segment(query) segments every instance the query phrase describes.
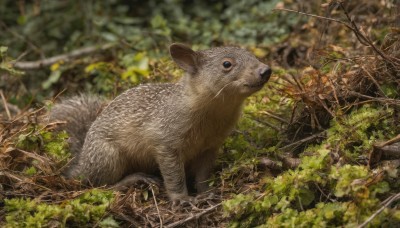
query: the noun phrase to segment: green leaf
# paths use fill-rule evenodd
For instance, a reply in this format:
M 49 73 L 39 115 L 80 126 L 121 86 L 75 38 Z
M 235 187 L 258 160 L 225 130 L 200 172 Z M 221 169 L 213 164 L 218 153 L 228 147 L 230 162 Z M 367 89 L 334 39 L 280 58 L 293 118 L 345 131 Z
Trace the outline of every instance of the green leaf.
M 57 71 L 52 71 L 48 79 L 42 83 L 42 88 L 45 89 L 49 89 L 51 86 L 52 85 L 58 81 L 60 77 L 62 72 L 59 70 L 55 70 Z
M 113 217 L 110 216 L 108 217 L 107 218 L 103 220 L 99 223 L 100 227 L 108 227 L 106 228 L 113 227 L 119 227 L 119 224 L 115 221 Z

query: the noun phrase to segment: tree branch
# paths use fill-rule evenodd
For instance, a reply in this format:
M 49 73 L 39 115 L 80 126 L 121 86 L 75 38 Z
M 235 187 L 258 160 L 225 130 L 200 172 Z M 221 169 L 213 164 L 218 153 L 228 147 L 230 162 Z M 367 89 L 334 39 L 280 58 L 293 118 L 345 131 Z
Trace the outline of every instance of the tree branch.
M 95 52 L 108 49 L 116 45 L 113 43 L 109 43 L 99 46 L 95 46 L 87 47 L 71 51 L 71 52 L 65 54 L 59 55 L 44 59 L 35 61 L 19 61 L 14 63 L 13 66 L 14 67 L 18 69 L 25 70 L 33 70 L 38 69 L 49 66 L 60 61 L 62 61 L 66 62 L 71 60 L 72 59 L 78 58 L 82 56 L 88 55 Z
M 219 203 L 215 205 L 209 208 L 208 208 L 201 212 L 193 215 L 187 218 L 170 224 L 164 227 L 167 228 L 171 228 L 184 225 L 186 223 L 192 220 L 197 219 L 198 219 L 205 214 L 212 212 L 214 210 L 220 206 L 221 206 L 221 203 Z

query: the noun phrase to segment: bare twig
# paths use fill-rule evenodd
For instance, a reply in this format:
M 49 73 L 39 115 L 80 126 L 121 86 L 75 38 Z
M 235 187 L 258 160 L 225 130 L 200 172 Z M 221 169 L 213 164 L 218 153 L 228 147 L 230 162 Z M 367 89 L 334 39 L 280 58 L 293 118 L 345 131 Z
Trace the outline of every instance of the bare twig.
M 365 221 L 360 225 L 359 224 L 358 228 L 362 228 L 364 227 L 370 222 L 386 208 L 393 202 L 399 199 L 400 199 L 400 193 L 398 193 L 395 195 L 390 197 L 386 200 L 384 201 L 387 201 L 382 207 L 373 214 Z M 388 200 L 389 199 L 391 200 Z
M 2 90 L 0 90 L 0 94 L 4 107 L 5 110 L 9 120 L 11 120 L 11 116 L 8 106 L 7 102 L 5 98 Z
M 323 137 L 325 135 L 326 131 L 323 131 L 318 133 L 302 139 L 290 144 L 280 148 L 278 149 L 282 150 L 286 150 L 292 147 L 297 147 L 297 146 L 302 144 L 303 143 L 307 142 L 319 137 Z
M 163 226 L 163 220 L 160 214 L 159 208 L 157 202 L 155 195 L 155 193 L 152 185 L 150 185 L 150 187 L 152 194 L 155 205 L 158 215 L 160 224 L 160 228 L 164 227 Z
M 164 227 L 167 228 L 171 228 L 184 225 L 186 223 L 193 220 L 198 219 L 202 216 L 213 211 L 220 206 L 221 206 L 221 203 L 219 203 L 215 205 L 209 208 L 208 208 L 201 212 L 193 215 L 187 218 L 170 224 Z
M 351 95 L 361 98 L 367 99 L 372 101 L 381 102 L 387 104 L 396 105 L 400 105 L 400 100 L 397 99 L 385 98 L 374 97 L 366 95 L 353 91 L 348 91 L 348 94 Z
M 87 55 L 95 52 L 101 50 L 106 50 L 116 45 L 113 43 L 109 43 L 99 46 L 95 46 L 87 47 L 75 50 L 68 53 L 51 57 L 46 59 L 34 61 L 28 61 L 22 62 L 24 61 L 15 62 L 13 65 L 15 68 L 25 70 L 32 70 L 41 68 L 46 67 L 58 62 L 62 61 L 66 62 L 71 60 L 72 59 Z
M 362 33 L 354 21 L 350 16 L 344 6 L 342 2 L 339 3 L 339 4 L 351 25 L 350 29 L 353 31 L 360 42 L 365 45 L 368 46 L 372 47 L 373 50 L 384 59 L 392 63 L 392 60 L 387 56 L 378 48 L 377 48 L 369 38 Z M 367 44 L 363 43 L 366 42 Z
M 336 22 L 344 25 L 350 29 L 353 30 L 351 26 L 345 22 L 337 19 L 321 16 L 313 14 L 311 14 L 295 10 L 288 9 L 284 8 L 275 8 L 274 11 L 282 11 L 298 13 L 299 14 L 308 16 L 320 19 Z
M 260 113 L 264 114 L 279 121 L 284 123 L 289 124 L 289 121 L 286 120 L 278 116 L 266 111 L 260 111 Z
M 282 130 L 272 124 L 265 121 L 260 120 L 256 118 L 251 117 L 251 119 L 259 123 L 270 127 L 278 132 L 279 132 L 281 131 Z
M 391 145 L 392 144 L 400 141 L 400 134 L 395 137 L 385 142 L 378 145 L 375 145 L 379 147 L 384 147 L 388 145 Z

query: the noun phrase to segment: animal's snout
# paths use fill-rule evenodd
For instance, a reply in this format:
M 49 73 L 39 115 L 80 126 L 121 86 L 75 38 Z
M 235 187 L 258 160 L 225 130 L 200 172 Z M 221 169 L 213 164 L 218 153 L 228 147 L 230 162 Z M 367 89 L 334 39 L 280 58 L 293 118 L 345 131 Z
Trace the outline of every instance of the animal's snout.
M 265 66 L 265 67 L 260 68 L 259 73 L 260 76 L 262 80 L 263 80 L 267 81 L 271 75 L 272 73 L 272 71 L 270 67 L 269 66 Z

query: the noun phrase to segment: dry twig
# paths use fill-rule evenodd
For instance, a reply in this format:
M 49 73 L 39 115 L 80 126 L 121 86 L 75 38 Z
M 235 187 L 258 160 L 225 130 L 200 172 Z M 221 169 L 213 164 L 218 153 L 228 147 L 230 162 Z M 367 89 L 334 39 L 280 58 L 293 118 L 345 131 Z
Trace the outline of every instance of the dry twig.
M 296 147 L 304 143 L 312 140 L 316 138 L 323 137 L 325 135 L 326 131 L 323 131 L 318 133 L 302 139 L 290 144 L 280 148 L 279 149 L 284 151 L 292 147 Z
M 373 214 L 365 221 L 360 225 L 359 224 L 358 228 L 362 228 L 364 227 L 370 222 L 386 208 L 393 202 L 399 199 L 400 199 L 400 193 L 398 193 L 395 195 L 390 197 L 386 200 L 384 201 L 387 201 L 382 207 Z
M 155 195 L 155 193 L 152 185 L 150 185 L 150 187 L 152 194 L 155 205 L 158 215 L 160 224 L 160 228 L 164 227 L 163 226 L 163 220 L 160 214 L 159 208 L 157 202 Z
M 41 68 L 46 67 L 58 62 L 63 61 L 65 62 L 70 60 L 76 58 L 90 54 L 95 52 L 97 52 L 95 51 L 106 50 L 116 45 L 112 43 L 108 43 L 100 46 L 96 46 L 88 47 L 83 48 L 72 51 L 66 54 L 59 55 L 51 57 L 46 59 L 34 61 L 28 61 L 24 62 L 22 61 L 16 62 L 12 65 L 16 68 L 23 70 L 32 70 Z
M 213 211 L 220 206 L 221 206 L 221 203 L 219 203 L 215 205 L 209 208 L 208 208 L 201 212 L 193 215 L 187 218 L 170 224 L 164 227 L 168 228 L 171 228 L 184 225 L 186 223 L 193 220 L 198 219 L 202 216 Z
M 11 120 L 11 116 L 8 106 L 7 102 L 5 98 L 2 90 L 0 90 L 0 94 L 4 107 L 5 110 L 7 114 L 8 119 Z

